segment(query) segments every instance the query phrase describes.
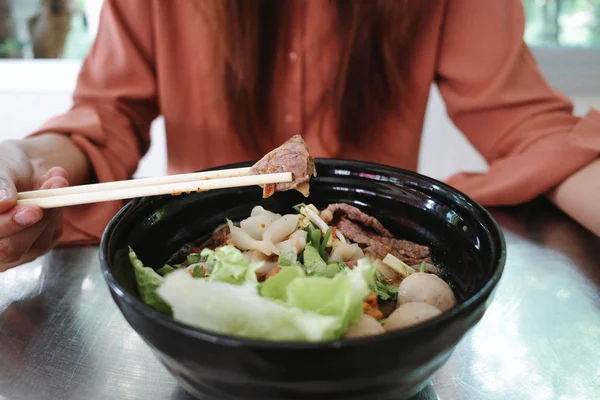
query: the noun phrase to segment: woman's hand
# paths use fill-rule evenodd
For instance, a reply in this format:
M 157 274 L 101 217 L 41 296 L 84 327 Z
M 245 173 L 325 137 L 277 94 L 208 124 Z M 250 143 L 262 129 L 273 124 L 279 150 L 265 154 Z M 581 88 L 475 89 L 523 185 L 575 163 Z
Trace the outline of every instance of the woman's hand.
M 547 194 L 548 198 L 558 207 L 564 212 L 576 221 L 600 237 L 600 158 L 596 160 L 568 178 L 552 190 Z
M 47 252 L 55 246 L 62 234 L 62 211 L 58 209 L 43 210 L 38 207 L 16 205 L 18 192 L 23 191 L 65 187 L 69 185 L 69 177 L 65 168 L 50 166 L 51 159 L 34 158 L 27 149 L 31 144 L 26 140 L 21 141 L 8 141 L 0 143 L 0 272 L 34 259 Z M 63 156 L 69 153 L 65 152 Z
M 32 260 L 45 253 L 55 246 L 62 234 L 62 211 L 59 209 L 43 210 L 38 207 L 16 205 L 18 192 L 23 191 L 64 187 L 69 185 L 67 172 L 61 167 L 46 169 L 40 163 L 29 159 L 19 142 L 2 142 L 0 146 L 0 272 L 15 266 Z

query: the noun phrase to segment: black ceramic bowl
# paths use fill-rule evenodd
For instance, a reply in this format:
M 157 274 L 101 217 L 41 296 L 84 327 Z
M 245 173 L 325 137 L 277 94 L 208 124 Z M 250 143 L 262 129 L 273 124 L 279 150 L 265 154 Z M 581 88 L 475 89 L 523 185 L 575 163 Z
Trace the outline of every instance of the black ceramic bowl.
M 114 300 L 130 325 L 147 343 L 157 357 L 185 389 L 195 395 L 218 399 L 284 399 L 395 400 L 408 398 L 423 388 L 439 368 L 447 361 L 458 342 L 483 316 L 502 273 L 505 261 L 505 244 L 501 230 L 486 210 L 469 198 L 442 183 L 412 172 L 368 163 L 327 159 L 317 159 L 317 177 L 311 181 L 311 196 L 306 200 L 297 192 L 281 192 L 264 201 L 260 187 L 251 187 L 212 191 L 187 195 L 144 198 L 129 203 L 111 221 L 102 238 L 100 257 L 104 276 Z M 348 202 L 378 218 L 395 235 L 430 246 L 435 260 L 445 268 L 460 301 L 456 307 L 439 317 L 412 328 L 365 339 L 319 343 L 288 343 L 260 341 L 220 335 L 186 326 L 144 305 L 137 296 L 131 265 L 121 262 L 119 250 L 131 244 L 145 265 L 160 267 L 184 244 L 207 235 L 227 218 L 238 220 L 247 217 L 254 206 L 259 204 L 270 210 L 287 213 L 299 202 L 312 202 L 319 208 L 333 202 Z M 220 168 L 249 166 L 249 163 L 226 166 Z

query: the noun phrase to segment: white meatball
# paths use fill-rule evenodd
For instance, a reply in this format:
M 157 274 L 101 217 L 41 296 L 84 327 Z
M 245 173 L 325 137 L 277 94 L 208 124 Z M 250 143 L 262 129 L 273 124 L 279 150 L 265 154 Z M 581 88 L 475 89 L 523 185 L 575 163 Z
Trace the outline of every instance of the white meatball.
M 433 274 L 417 272 L 410 275 L 401 282 L 398 293 L 398 306 L 411 302 L 419 302 L 431 304 L 443 312 L 447 311 L 455 305 L 456 301 L 453 291 L 447 283 L 439 277 Z
M 358 338 L 377 335 L 385 333 L 383 326 L 374 318 L 366 314 L 362 314 L 364 315 L 357 321 L 349 325 L 349 326 L 346 332 L 343 336 L 343 339 Z
M 389 331 L 401 329 L 416 325 L 424 321 L 434 318 L 442 313 L 438 308 L 426 303 L 405 303 L 393 312 L 384 323 L 384 327 L 385 331 Z

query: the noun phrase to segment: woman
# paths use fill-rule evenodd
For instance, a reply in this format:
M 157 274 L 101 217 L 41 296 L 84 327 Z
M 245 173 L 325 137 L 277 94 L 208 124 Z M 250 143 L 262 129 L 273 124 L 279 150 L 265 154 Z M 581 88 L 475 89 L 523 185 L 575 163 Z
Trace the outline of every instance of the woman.
M 298 132 L 303 135 L 315 156 L 352 158 L 415 169 L 421 131 L 430 83 L 437 83 L 452 119 L 491 164 L 487 174 L 458 174 L 448 182 L 488 206 L 518 204 L 546 194 L 557 206 L 600 235 L 599 184 L 600 115 L 593 111 L 584 118 L 574 117 L 571 103 L 547 86 L 523 40 L 524 16 L 520 0 L 381 0 L 375 1 L 289 0 L 204 0 L 172 2 L 157 0 L 105 0 L 98 37 L 81 70 L 72 110 L 50 121 L 25 140 L 0 145 L 0 269 L 8 269 L 46 252 L 59 241 L 64 245 L 96 243 L 106 224 L 122 204 L 116 202 L 45 211 L 31 207 L 15 207 L 16 191 L 128 179 L 149 147 L 149 124 L 160 112 L 166 119 L 169 173 L 183 173 L 216 165 L 256 158 Z

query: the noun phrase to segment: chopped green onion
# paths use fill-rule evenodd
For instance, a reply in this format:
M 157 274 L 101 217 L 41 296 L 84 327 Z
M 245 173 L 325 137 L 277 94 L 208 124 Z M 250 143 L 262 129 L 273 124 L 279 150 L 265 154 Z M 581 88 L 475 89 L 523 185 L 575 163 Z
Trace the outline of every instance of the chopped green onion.
M 321 231 L 318 229 L 312 229 L 310 233 L 310 241 L 312 245 L 316 250 L 320 249 L 321 237 Z
M 327 245 L 332 233 L 332 229 L 328 229 L 325 234 L 322 242 L 319 249 L 320 255 L 324 260 L 327 254 L 326 253 Z
M 293 207 L 293 208 L 296 212 L 301 213 L 301 211 L 302 207 L 306 207 L 306 204 L 304 203 L 300 203 L 294 206 Z
M 420 272 L 422 273 L 426 271 L 426 265 L 425 261 L 422 261 L 422 262 L 420 266 Z

